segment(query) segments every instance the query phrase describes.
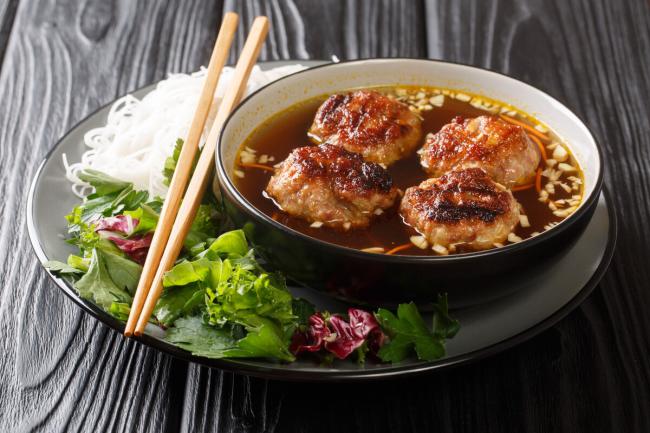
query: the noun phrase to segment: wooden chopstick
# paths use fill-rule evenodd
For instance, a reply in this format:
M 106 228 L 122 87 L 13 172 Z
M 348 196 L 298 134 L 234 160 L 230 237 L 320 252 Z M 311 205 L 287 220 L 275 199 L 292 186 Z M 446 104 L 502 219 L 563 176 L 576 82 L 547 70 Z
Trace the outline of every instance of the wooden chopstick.
M 182 196 L 187 185 L 202 133 L 213 102 L 214 94 L 223 68 L 227 60 L 238 24 L 238 14 L 228 12 L 224 15 L 208 66 L 205 79 L 198 104 L 186 139 L 182 147 L 174 173 L 161 212 L 139 281 L 130 311 L 124 333 L 125 337 L 130 337 L 134 331 L 158 265 L 168 240 L 171 229 L 180 206 Z
M 142 334 L 162 291 L 162 282 L 164 273 L 172 267 L 182 249 L 184 240 L 191 226 L 209 181 L 214 164 L 214 154 L 219 135 L 225 121 L 230 113 L 242 98 L 251 71 L 256 62 L 268 32 L 268 21 L 266 17 L 260 16 L 255 19 L 236 65 L 232 80 L 219 106 L 217 114 L 183 199 L 167 243 L 139 318 L 134 333 L 137 337 Z

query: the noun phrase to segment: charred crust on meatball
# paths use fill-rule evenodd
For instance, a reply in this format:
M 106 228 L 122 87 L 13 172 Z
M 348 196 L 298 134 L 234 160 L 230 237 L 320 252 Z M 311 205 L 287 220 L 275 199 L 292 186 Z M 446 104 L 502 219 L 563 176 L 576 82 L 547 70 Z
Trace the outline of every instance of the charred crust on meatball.
M 444 223 L 455 223 L 466 220 L 477 219 L 489 223 L 509 211 L 511 204 L 511 196 L 507 190 L 491 180 L 484 170 L 477 168 L 472 168 L 463 170 L 450 172 L 439 178 L 426 181 L 418 187 L 409 188 L 406 193 L 405 199 L 412 203 L 415 209 L 425 215 L 429 220 Z
M 284 164 L 294 165 L 300 173 L 313 179 L 320 178 L 329 181 L 335 189 L 361 194 L 372 192 L 389 193 L 393 187 L 393 182 L 389 173 L 378 164 L 365 161 L 360 155 L 331 144 L 323 144 L 318 146 L 309 146 L 295 149 L 287 159 Z
M 343 142 L 362 143 L 366 145 L 374 146 L 397 139 L 409 131 L 412 127 L 398 121 L 400 114 L 408 110 L 408 106 L 398 101 L 391 99 L 380 93 L 372 91 L 356 91 L 351 93 L 333 95 L 328 98 L 318 111 L 315 119 L 315 123 L 323 135 L 339 134 L 337 139 Z M 381 121 L 367 121 L 370 119 L 381 119 Z

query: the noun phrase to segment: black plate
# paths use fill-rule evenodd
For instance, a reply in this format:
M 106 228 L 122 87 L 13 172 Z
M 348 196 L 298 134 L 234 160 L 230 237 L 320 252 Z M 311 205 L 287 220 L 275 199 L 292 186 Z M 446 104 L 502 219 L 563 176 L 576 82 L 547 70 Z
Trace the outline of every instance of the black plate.
M 463 326 L 458 335 L 448 343 L 448 356 L 435 362 L 406 361 L 398 364 L 368 364 L 364 367 L 353 362 L 337 361 L 330 367 L 322 367 L 308 360 L 301 360 L 291 364 L 285 364 L 256 360 L 214 360 L 195 356 L 160 339 L 158 328 L 153 327 L 138 341 L 178 358 L 212 367 L 265 378 L 308 381 L 340 381 L 363 380 L 411 375 L 479 359 L 513 346 L 552 326 L 585 299 L 601 279 L 612 257 L 616 236 L 616 217 L 604 193 L 600 199 L 592 220 L 576 244 L 564 255 L 539 272 L 510 277 L 504 284 L 520 287 L 515 294 L 481 306 L 453 312 Z M 64 217 L 79 200 L 71 192 L 62 163 L 62 153 L 67 154 L 69 161 L 77 161 L 84 150 L 82 137 L 87 130 L 102 125 L 105 121 L 109 106 L 105 106 L 89 116 L 69 131 L 48 154 L 37 171 L 30 188 L 27 205 L 27 222 L 29 236 L 38 259 L 42 262 L 53 259 L 63 260 L 75 250 L 63 240 L 66 227 Z M 122 333 L 124 325 L 94 305 L 80 298 L 70 284 L 47 272 L 63 292 L 84 310 L 118 332 Z M 294 288 L 296 293 L 313 301 L 318 307 L 332 311 L 343 311 L 346 305 L 304 289 Z M 151 90 L 151 85 L 133 93 L 140 97 Z M 262 67 L 277 67 L 288 62 L 269 62 Z M 310 66 L 323 62 L 301 62 Z

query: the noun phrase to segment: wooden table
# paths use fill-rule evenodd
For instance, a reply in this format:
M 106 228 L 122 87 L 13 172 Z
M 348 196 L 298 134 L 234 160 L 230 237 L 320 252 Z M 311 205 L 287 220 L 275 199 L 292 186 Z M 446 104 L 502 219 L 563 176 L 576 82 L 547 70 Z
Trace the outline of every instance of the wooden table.
M 0 263 L 0 431 L 278 431 L 387 431 L 391 432 L 478 431 L 650 432 L 650 150 L 650 6 L 645 0 L 425 1 L 366 1 L 280 0 L 214 1 L 95 0 L 73 1 L 4 0 L 0 2 L 0 96 Z M 273 25 L 262 59 L 351 58 L 377 56 L 409 56 L 447 59 L 491 68 L 530 82 L 564 102 L 589 124 L 602 146 L 606 160 L 606 182 L 621 221 L 617 253 L 602 283 L 583 305 L 551 329 L 524 344 L 481 362 L 410 380 L 384 382 L 354 386 L 294 384 L 251 379 L 178 361 L 125 339 L 75 307 L 48 278 L 32 252 L 25 225 L 27 187 L 41 159 L 65 131 L 101 105 L 140 86 L 162 79 L 170 72 L 191 71 L 206 63 L 223 10 L 239 11 L 245 24 L 236 39 L 239 46 L 254 14 L 267 13 Z

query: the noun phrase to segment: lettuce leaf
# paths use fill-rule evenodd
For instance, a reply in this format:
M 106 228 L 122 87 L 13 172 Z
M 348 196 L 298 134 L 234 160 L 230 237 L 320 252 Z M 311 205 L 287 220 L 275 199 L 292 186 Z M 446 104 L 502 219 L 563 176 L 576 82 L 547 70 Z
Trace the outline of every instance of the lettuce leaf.
M 51 261 L 47 261 L 43 264 L 50 272 L 61 275 L 70 274 L 77 275 L 82 274 L 86 271 L 81 270 L 66 263 L 54 260 L 49 260 Z
M 106 253 L 101 250 L 94 249 L 91 256 L 91 260 L 88 272 L 76 282 L 74 286 L 82 298 L 89 300 L 108 311 L 113 302 L 132 303 L 132 296 L 123 288 L 117 286 L 110 276 L 106 262 Z
M 123 191 L 125 189 L 134 186 L 129 182 L 123 181 L 96 170 L 90 169 L 85 169 L 78 174 L 79 179 L 90 184 L 91 186 L 95 188 L 95 196 L 103 196 Z
M 233 328 L 228 327 L 218 328 L 204 324 L 200 316 L 193 316 L 176 320 L 173 327 L 169 328 L 166 333 L 164 339 L 169 342 L 191 352 L 194 355 L 212 358 L 272 358 L 291 362 L 296 358 L 289 352 L 287 344 L 283 341 L 279 332 L 272 323 L 264 323 L 257 328 L 249 331 L 245 337 L 240 339 L 236 338 Z
M 126 289 L 129 294 L 134 295 L 137 287 L 142 270 L 142 266 L 127 258 L 102 250 L 97 250 L 102 257 L 111 280 L 118 288 Z
M 259 327 L 252 329 L 248 329 L 248 334 L 242 339 L 238 341 L 238 347 L 250 357 L 273 358 L 285 361 L 291 362 L 295 360 L 295 356 L 289 351 L 288 344 L 282 330 L 278 329 L 272 322 L 265 320 Z
M 238 343 L 229 330 L 225 328 L 217 328 L 210 326 L 204 324 L 201 318 L 196 316 L 176 320 L 173 327 L 167 330 L 164 339 L 169 342 L 186 350 L 195 355 L 213 358 L 238 357 L 250 357 L 249 353 L 238 348 Z
M 156 228 L 159 217 L 159 213 L 154 210 L 149 204 L 144 204 L 134 210 L 128 210 L 123 213 L 139 221 L 132 234 L 143 234 L 153 232 Z
M 176 319 L 183 316 L 187 316 L 199 311 L 204 304 L 205 291 L 200 284 L 189 284 L 181 287 L 172 287 L 165 290 L 157 303 L 153 314 L 161 325 L 168 326 L 172 325 Z

